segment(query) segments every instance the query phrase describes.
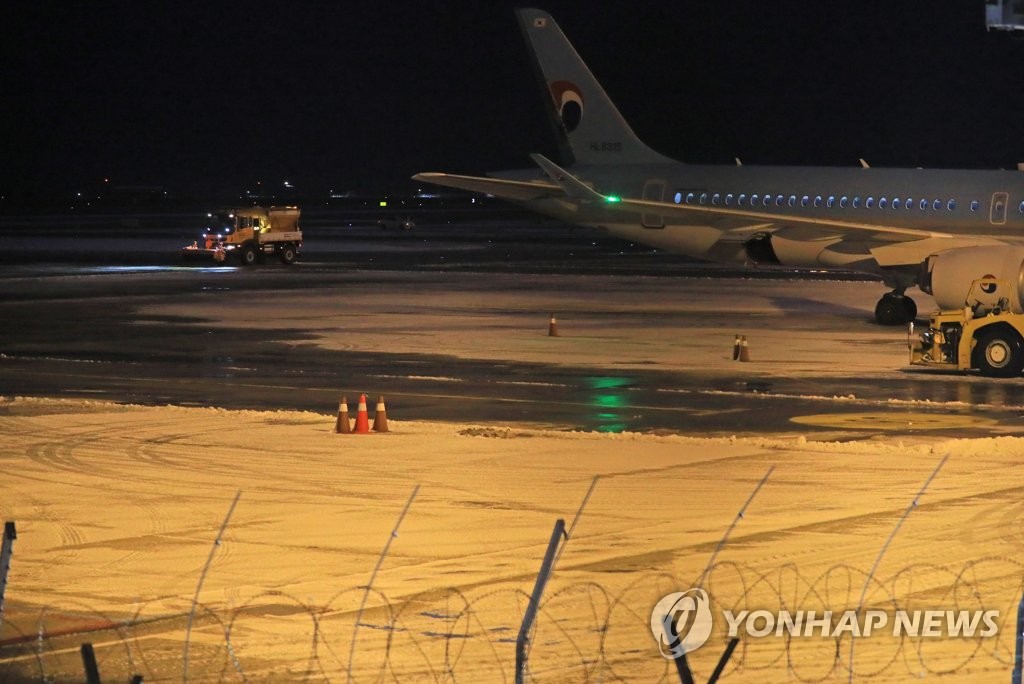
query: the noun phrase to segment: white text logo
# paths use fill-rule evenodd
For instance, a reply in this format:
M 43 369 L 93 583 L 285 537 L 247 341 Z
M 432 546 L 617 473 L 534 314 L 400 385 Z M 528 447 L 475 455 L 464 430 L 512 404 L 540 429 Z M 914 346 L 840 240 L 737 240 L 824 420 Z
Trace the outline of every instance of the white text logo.
M 677 658 L 702 646 L 710 635 L 712 627 L 712 617 L 709 597 L 703 589 L 695 588 L 684 592 L 677 592 L 664 596 L 653 609 L 651 617 L 651 630 L 659 645 L 659 649 L 664 657 L 670 659 Z

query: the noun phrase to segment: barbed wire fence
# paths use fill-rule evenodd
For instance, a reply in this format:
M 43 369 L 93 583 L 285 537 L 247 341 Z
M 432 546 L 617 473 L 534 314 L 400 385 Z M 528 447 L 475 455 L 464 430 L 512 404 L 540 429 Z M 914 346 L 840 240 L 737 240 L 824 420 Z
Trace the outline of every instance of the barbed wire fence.
M 267 589 L 235 605 L 196 605 L 189 681 L 365 681 L 514 681 L 516 633 L 530 596 L 516 587 L 472 593 L 454 589 L 393 598 L 373 589 L 359 622 L 352 621 L 368 588 L 359 585 L 339 592 L 319 606 L 285 592 Z M 1021 597 L 1024 563 L 1012 558 L 988 557 L 957 566 L 910 564 L 883 579 L 872 579 L 865 604 L 892 612 L 938 606 L 952 611 L 999 609 L 998 635 L 947 639 L 883 635 L 859 639 L 854 674 L 856 680 L 999 671 L 1009 673 L 1014 661 L 1014 617 Z M 660 597 L 687 585 L 669 572 L 633 574 L 625 587 L 591 581 L 556 583 L 539 607 L 528 672 L 529 681 L 677 682 L 674 663 L 661 657 L 650 630 L 650 610 Z M 0 681 L 57 681 L 82 679 L 78 643 L 93 642 L 104 681 L 128 681 L 137 673 L 148 679 L 178 679 L 183 671 L 180 635 L 186 626 L 189 606 L 184 600 L 177 606 L 160 601 L 139 606 L 133 618 L 119 621 L 81 604 L 42 609 L 32 621 L 4 622 L 0 651 Z M 809 610 L 841 612 L 855 609 L 868 571 L 840 563 L 810 577 L 791 564 L 766 571 L 744 564 L 720 560 L 708 571 L 706 584 L 715 612 Z M 787 679 L 814 683 L 848 676 L 849 633 L 839 636 L 742 638 L 722 677 L 726 679 Z M 726 625 L 716 624 L 710 641 L 689 660 L 695 676 L 707 677 L 728 640 Z M 949 578 L 941 592 L 916 590 L 915 585 L 937 586 L 936 577 Z
M 141 602 L 129 618 L 107 615 L 75 599 L 42 608 L 37 615 L 5 616 L 0 628 L 0 681 L 82 681 L 84 655 L 79 646 L 88 642 L 105 681 L 182 678 L 184 682 L 233 681 L 402 682 L 517 681 L 643 682 L 680 680 L 674 662 L 662 657 L 651 628 L 651 610 L 663 596 L 695 585 L 707 589 L 713 613 L 804 611 L 843 613 L 875 609 L 889 612 L 940 609 L 954 611 L 998 610 L 998 632 L 953 638 L 883 634 L 857 639 L 856 661 L 851 632 L 794 637 L 791 633 L 742 638 L 721 674 L 728 681 L 788 679 L 811 683 L 845 678 L 898 680 L 926 675 L 1009 673 L 1015 662 L 1015 614 L 1024 589 L 1024 561 L 992 555 L 960 565 L 908 564 L 880 576 L 877 562 L 869 569 L 838 563 L 809 575 L 792 563 L 769 568 L 718 558 L 730 535 L 772 472 L 770 468 L 738 513 L 695 582 L 670 571 L 587 571 L 602 579 L 568 579 L 581 570 L 570 567 L 554 576 L 554 562 L 541 568 L 551 581 L 546 594 L 529 596 L 517 581 L 477 590 L 451 588 L 395 597 L 375 588 L 374 579 L 419 487 L 409 498 L 367 584 L 345 588 L 319 602 L 270 588 L 243 598 L 238 590 L 227 590 L 213 601 L 201 600 L 202 575 L 192 601 L 182 597 Z M 732 635 L 719 619 L 706 645 L 688 656 L 688 666 L 703 682 L 713 670 Z M 599 479 L 595 477 L 553 561 L 559 559 Z M 528 661 L 519 672 L 515 664 L 523 655 L 521 631 L 527 614 L 535 619 L 529 628 Z M 210 554 L 212 559 L 240 493 L 229 510 Z

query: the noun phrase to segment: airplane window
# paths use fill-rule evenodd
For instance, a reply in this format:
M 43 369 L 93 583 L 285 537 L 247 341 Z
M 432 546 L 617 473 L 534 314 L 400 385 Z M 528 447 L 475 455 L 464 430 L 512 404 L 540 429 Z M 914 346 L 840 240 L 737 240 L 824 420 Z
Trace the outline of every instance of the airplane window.
M 892 207 L 895 211 L 895 209 L 899 209 L 901 205 L 901 200 L 898 198 L 894 198 L 892 202 Z
M 744 205 L 744 204 L 746 200 L 746 194 L 740 194 L 738 199 L 738 203 L 740 206 Z
M 926 199 L 922 199 L 919 206 L 922 211 L 927 210 L 928 205 L 928 201 Z
M 802 197 L 801 202 L 801 206 L 806 207 L 808 206 L 810 198 L 806 195 Z
M 846 208 L 848 204 L 848 197 L 846 196 L 842 196 L 840 200 L 840 207 L 842 208 Z
M 775 200 L 776 205 L 781 207 L 783 204 L 785 199 L 783 195 L 779 194 L 776 198 L 776 202 Z
M 692 204 L 695 199 L 695 193 L 691 192 L 687 194 L 686 199 L 686 203 L 688 204 Z
M 765 195 L 763 199 L 763 206 L 765 207 L 769 207 L 771 200 L 771 199 L 770 195 Z
M 674 203 L 679 204 L 681 203 L 682 199 L 682 194 L 681 192 L 677 192 L 674 196 Z
M 874 198 L 869 196 L 866 200 L 865 205 L 865 207 L 869 209 L 874 207 Z
M 859 208 L 860 206 L 861 201 L 859 196 L 855 196 L 853 199 L 853 208 Z
M 796 202 L 796 198 L 797 199 L 795 195 L 791 195 L 788 199 L 788 205 L 791 207 L 795 207 Z
M 756 194 L 752 194 L 750 199 L 751 203 L 752 206 L 757 204 L 760 196 Z
M 702 205 L 706 204 L 707 199 L 709 195 L 705 192 L 700 195 L 699 199 L 699 203 Z
M 949 211 L 953 211 L 956 209 L 957 205 L 957 201 L 954 199 L 950 199 L 947 204 L 947 210 Z
M 905 206 L 907 210 L 908 210 L 912 209 L 913 203 L 913 199 L 911 198 L 907 198 Z
M 937 211 L 940 209 L 941 205 L 941 200 L 935 199 L 933 205 L 933 210 Z
M 1019 206 L 1019 211 L 1020 213 L 1024 213 L 1024 202 L 1023 200 Z
M 978 200 L 973 200 L 970 205 L 970 211 L 975 212 L 979 209 L 980 203 Z M 1022 211 L 1024 211 L 1024 203 L 1020 206 L 1022 207 Z
M 888 206 L 888 202 L 887 198 L 883 197 L 879 199 L 879 207 L 880 209 L 884 209 Z
M 823 200 L 822 196 L 816 196 L 814 200 L 814 206 L 819 208 L 822 206 L 822 202 Z
M 827 202 L 827 207 L 829 208 L 833 208 L 835 203 L 835 199 L 837 199 L 833 196 L 829 196 Z
M 732 204 L 734 199 L 734 194 L 730 193 L 726 195 L 725 201 L 726 205 L 730 205 Z
M 712 204 L 717 205 L 720 203 L 721 197 L 720 193 L 715 193 L 712 198 Z

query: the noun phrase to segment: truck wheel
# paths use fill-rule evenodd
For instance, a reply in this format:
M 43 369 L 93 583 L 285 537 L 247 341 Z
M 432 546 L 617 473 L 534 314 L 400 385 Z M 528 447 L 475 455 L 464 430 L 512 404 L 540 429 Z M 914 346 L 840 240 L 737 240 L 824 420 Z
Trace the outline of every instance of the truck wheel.
M 1012 377 L 1019 376 L 1024 368 L 1024 344 L 1017 333 L 1001 329 L 983 332 L 978 338 L 976 346 L 973 353 L 975 366 L 979 368 L 982 375 L 993 377 Z
M 285 264 L 293 264 L 297 256 L 295 245 L 287 244 L 280 248 L 279 253 L 280 261 Z
M 243 266 L 250 266 L 256 263 L 257 259 L 257 252 L 255 248 L 252 244 L 246 244 L 241 248 L 240 255 L 240 261 Z

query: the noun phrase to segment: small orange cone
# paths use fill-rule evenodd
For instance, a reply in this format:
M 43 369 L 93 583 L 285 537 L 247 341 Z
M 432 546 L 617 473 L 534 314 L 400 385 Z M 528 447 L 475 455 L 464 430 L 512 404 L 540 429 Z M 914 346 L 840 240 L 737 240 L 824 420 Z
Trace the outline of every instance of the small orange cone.
M 352 432 L 347 403 L 347 398 L 343 396 L 339 404 L 338 414 L 335 427 L 335 434 L 348 434 Z
M 373 432 L 388 432 L 388 425 L 384 400 L 383 396 L 379 396 L 376 407 L 374 420 L 372 428 Z
M 353 432 L 357 434 L 364 434 L 369 432 L 369 425 L 365 394 L 361 394 L 360 396 L 355 424 Z
M 739 360 L 741 351 L 741 340 L 740 335 L 736 335 L 734 342 L 733 354 L 732 359 L 735 361 Z
M 549 325 L 549 329 L 548 336 L 555 337 L 559 336 L 557 325 L 557 321 L 553 312 L 550 316 Z
M 740 341 L 739 360 L 741 362 L 750 362 L 749 349 L 748 344 L 746 336 L 742 336 Z

